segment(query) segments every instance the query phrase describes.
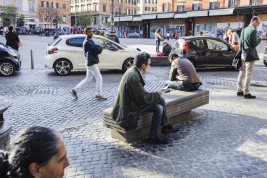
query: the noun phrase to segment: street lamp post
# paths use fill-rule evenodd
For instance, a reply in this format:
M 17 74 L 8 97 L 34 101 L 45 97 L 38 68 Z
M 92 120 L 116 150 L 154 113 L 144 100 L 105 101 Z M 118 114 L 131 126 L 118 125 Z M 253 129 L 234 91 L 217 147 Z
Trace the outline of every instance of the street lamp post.
M 111 0 L 111 26 L 110 39 L 113 41 L 115 41 L 115 37 L 114 24 L 114 0 Z

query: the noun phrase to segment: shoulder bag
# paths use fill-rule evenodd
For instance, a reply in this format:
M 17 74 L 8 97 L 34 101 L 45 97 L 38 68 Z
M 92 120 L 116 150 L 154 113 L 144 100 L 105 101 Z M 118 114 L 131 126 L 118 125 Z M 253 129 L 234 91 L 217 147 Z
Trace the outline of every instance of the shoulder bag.
M 238 53 L 236 54 L 234 59 L 232 63 L 232 67 L 237 70 L 240 70 L 242 66 L 242 49 L 244 45 L 244 31 L 243 29 L 243 33 L 241 38 L 242 42 L 240 45 L 240 47 Z

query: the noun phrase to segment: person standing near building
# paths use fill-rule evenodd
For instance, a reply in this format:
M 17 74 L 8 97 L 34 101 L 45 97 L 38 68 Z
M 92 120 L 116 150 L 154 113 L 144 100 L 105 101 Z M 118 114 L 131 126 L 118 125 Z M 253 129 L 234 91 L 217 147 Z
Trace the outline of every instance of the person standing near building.
M 11 47 L 12 48 L 17 50 L 18 51 L 19 38 L 17 34 L 15 33 L 13 33 L 13 26 L 9 26 L 8 28 L 9 32 L 5 34 L 6 40 L 6 45 Z
M 99 69 L 97 63 L 98 65 L 99 61 L 98 55 L 101 54 L 102 50 L 102 47 L 98 45 L 96 45 L 92 39 L 93 35 L 93 33 L 92 28 L 87 28 L 86 30 L 86 34 L 87 38 L 84 40 L 83 45 L 85 60 L 86 65 L 87 67 L 86 78 L 81 81 L 78 85 L 71 90 L 70 91 L 74 98 L 78 98 L 77 93 L 77 91 L 85 85 L 88 84 L 95 76 L 96 82 L 96 94 L 95 99 L 101 101 L 107 100 L 107 98 L 103 97 L 102 94 L 102 86 L 103 80 Z
M 254 99 L 257 97 L 250 94 L 249 89 L 251 81 L 251 79 L 255 64 L 255 59 L 248 59 L 248 58 L 243 61 L 242 62 L 242 66 L 239 72 L 237 87 L 237 96 L 243 96 L 245 100 L 246 99 Z M 247 27 L 241 32 L 241 36 L 239 42 L 239 46 L 243 52 L 244 54 L 244 50 L 247 50 L 255 48 L 260 44 L 261 40 L 261 39 L 265 38 L 265 34 L 261 34 L 260 38 L 257 37 L 257 32 L 256 28 L 259 26 L 260 22 L 260 18 L 256 16 L 254 16 L 251 20 L 251 24 Z M 244 33 L 244 38 L 243 36 Z
M 160 41 L 163 41 L 164 39 L 163 35 L 161 34 L 161 30 L 159 29 L 157 29 L 155 33 L 156 47 L 156 52 L 159 52 Z

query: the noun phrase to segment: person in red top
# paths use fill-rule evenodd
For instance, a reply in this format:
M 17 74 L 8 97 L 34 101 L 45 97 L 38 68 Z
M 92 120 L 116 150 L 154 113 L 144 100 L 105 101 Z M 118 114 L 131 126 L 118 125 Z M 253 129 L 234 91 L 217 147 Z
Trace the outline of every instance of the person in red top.
M 178 40 L 179 38 L 179 32 L 177 30 L 175 34 L 175 39 Z

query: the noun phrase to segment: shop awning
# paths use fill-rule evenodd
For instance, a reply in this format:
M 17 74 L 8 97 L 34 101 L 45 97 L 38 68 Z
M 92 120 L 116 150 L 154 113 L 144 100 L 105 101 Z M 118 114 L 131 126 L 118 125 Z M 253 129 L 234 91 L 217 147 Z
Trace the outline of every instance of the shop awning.
M 242 6 L 236 7 L 234 11 L 236 15 L 237 14 L 257 14 L 266 13 L 267 5 L 261 5 L 255 6 L 251 5 L 253 6 Z
M 209 16 L 213 16 L 226 15 L 232 15 L 233 14 L 234 8 L 229 8 L 231 9 L 221 9 L 213 10 L 209 10 Z
M 140 16 L 133 16 L 133 21 L 142 21 L 142 17 Z
M 156 19 L 157 18 L 157 14 L 147 14 L 145 15 L 141 15 L 142 19 L 143 20 Z
M 121 16 L 119 19 L 119 21 L 123 21 L 121 22 L 126 21 L 132 21 L 132 16 Z
M 208 10 L 206 11 L 193 11 L 187 12 L 187 16 L 190 17 L 203 17 L 208 16 Z
M 114 17 L 114 22 L 119 22 L 121 20 L 119 18 L 121 17 Z
M 180 14 L 176 14 L 175 13 L 174 18 L 187 18 L 187 13 L 178 13 Z
M 173 18 L 174 17 L 174 13 L 160 13 L 162 14 L 158 14 L 157 17 L 159 19 Z

